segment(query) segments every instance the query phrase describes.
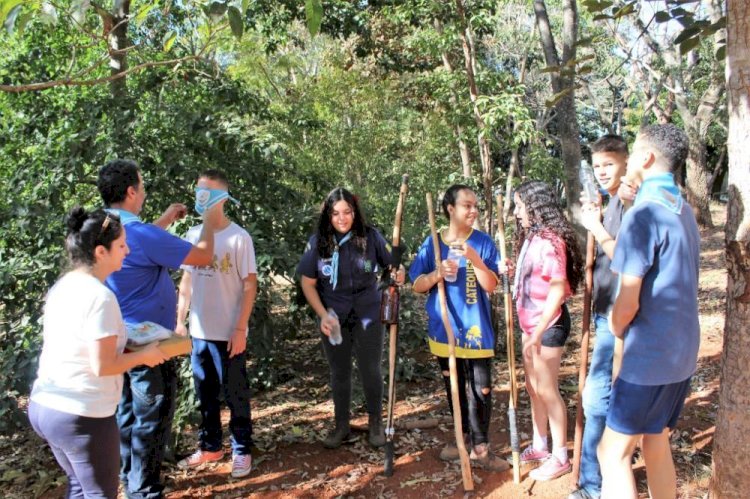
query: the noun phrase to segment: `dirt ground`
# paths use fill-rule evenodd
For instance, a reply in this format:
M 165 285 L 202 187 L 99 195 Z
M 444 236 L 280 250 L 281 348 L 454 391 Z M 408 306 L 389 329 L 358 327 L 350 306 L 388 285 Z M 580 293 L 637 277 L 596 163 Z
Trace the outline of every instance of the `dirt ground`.
M 326 383 L 326 365 L 318 344 L 311 336 L 307 339 L 295 341 L 296 377 L 271 391 L 258 394 L 252 402 L 254 435 L 257 446 L 252 474 L 243 480 L 229 477 L 229 457 L 220 463 L 186 473 L 167 463 L 165 468 L 169 499 L 201 497 L 227 498 L 331 498 L 335 497 L 398 498 L 463 497 L 459 464 L 444 463 L 437 458 L 440 448 L 454 436 L 441 381 L 437 379 L 402 384 L 397 387 L 396 423 L 436 417 L 441 422 L 434 428 L 406 430 L 397 427 L 395 473 L 389 478 L 382 475 L 384 451 L 370 449 L 366 442 L 366 432 L 359 433 L 358 441 L 335 450 L 324 449 L 318 441 L 326 435 L 333 409 Z M 705 496 L 711 471 L 711 452 L 717 406 L 725 304 L 726 276 L 724 261 L 724 205 L 715 205 L 713 214 L 717 229 L 703 232 L 700 289 L 701 328 L 702 337 L 698 371 L 692 380 L 692 391 L 672 439 L 680 498 L 700 498 Z M 65 480 L 46 446 L 32 433 L 0 436 L 0 489 L 6 497 L 64 497 Z M 535 482 L 528 477 L 529 467 L 523 467 L 521 484 L 513 484 L 512 471 L 494 473 L 474 469 L 475 496 L 497 498 L 537 497 L 542 498 L 564 498 L 574 488 L 569 474 L 551 482 Z M 569 408 L 569 449 L 573 448 L 579 356 L 581 299 L 580 294 L 573 300 L 574 333 L 566 348 L 561 373 L 560 385 Z M 506 362 L 497 361 L 495 365 L 494 405 L 491 432 L 492 449 L 500 456 L 509 455 L 509 437 L 507 429 L 508 374 Z M 520 389 L 517 416 L 523 446 L 528 444 L 531 432 L 530 411 L 526 394 Z M 635 469 L 642 497 L 647 497 L 643 462 L 638 458 Z M 194 432 L 185 432 L 179 450 L 188 454 L 195 442 Z M 366 425 L 366 415 L 360 409 L 354 422 Z M 431 363 L 431 358 L 426 353 L 418 362 Z M 524 379 L 519 367 L 519 384 Z

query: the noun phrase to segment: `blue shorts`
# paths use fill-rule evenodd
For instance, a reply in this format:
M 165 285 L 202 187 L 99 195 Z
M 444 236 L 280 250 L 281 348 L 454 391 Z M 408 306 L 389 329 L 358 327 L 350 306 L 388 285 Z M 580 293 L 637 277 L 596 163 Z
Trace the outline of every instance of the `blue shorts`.
M 671 429 L 675 427 L 690 387 L 690 378 L 680 382 L 664 385 L 656 385 L 652 386 L 633 384 L 618 378 L 613 384 L 610 398 L 610 402 L 606 420 L 606 426 L 619 433 L 630 435 L 649 434 L 661 434 L 666 427 Z

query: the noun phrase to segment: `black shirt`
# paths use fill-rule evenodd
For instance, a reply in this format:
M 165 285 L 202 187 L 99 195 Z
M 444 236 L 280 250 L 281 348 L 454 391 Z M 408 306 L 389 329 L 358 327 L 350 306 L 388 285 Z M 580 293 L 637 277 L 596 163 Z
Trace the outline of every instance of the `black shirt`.
M 617 276 L 610 269 L 611 261 L 604 251 L 599 243 L 596 243 L 596 250 L 593 274 L 593 310 L 595 314 L 604 316 L 608 314 L 614 303 L 617 293 Z M 624 207 L 618 195 L 614 195 L 610 199 L 609 203 L 604 213 L 603 221 L 603 225 L 606 231 L 615 239 L 619 231 L 624 212 Z

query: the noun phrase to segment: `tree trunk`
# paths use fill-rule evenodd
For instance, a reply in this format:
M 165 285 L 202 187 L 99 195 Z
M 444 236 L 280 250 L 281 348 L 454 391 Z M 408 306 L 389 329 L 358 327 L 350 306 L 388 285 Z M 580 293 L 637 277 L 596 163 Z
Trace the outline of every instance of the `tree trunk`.
M 746 497 L 750 486 L 750 475 L 747 471 L 746 451 L 750 441 L 750 368 L 750 284 L 750 163 L 745 149 L 750 140 L 750 26 L 750 5 L 744 0 L 728 0 L 726 74 L 729 123 L 728 146 L 729 167 L 728 174 L 729 194 L 726 231 L 726 256 L 728 273 L 726 314 L 719 405 L 713 449 L 713 471 L 708 494 L 715 499 Z
M 687 129 L 689 141 L 689 151 L 686 166 L 686 174 L 685 189 L 688 201 L 692 207 L 696 217 L 696 221 L 703 227 L 713 227 L 710 211 L 710 188 L 708 184 L 710 176 L 707 166 L 707 153 L 705 140 L 701 140 L 697 135 L 696 131 Z
M 581 189 L 578 180 L 578 170 L 581 162 L 580 137 L 575 105 L 574 76 L 566 76 L 560 71 L 550 72 L 553 91 L 557 94 L 568 91 L 556 104 L 556 123 L 560 140 L 561 154 L 565 167 L 564 185 L 570 218 L 574 221 L 579 219 L 580 204 L 579 200 Z M 578 22 L 576 0 L 563 0 L 562 58 L 559 57 L 552 33 L 544 0 L 534 0 L 536 22 L 547 66 L 560 68 L 575 60 Z

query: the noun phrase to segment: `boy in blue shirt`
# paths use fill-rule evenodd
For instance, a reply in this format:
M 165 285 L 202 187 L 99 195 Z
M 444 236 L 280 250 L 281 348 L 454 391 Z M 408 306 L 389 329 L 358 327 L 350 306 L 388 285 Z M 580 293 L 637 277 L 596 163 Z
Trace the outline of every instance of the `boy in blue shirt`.
M 696 367 L 700 336 L 697 301 L 700 243 L 700 236 L 692 209 L 684 200 L 672 173 L 684 164 L 688 151 L 688 141 L 684 132 L 672 124 L 648 126 L 640 131 L 628 161 L 627 175 L 639 189 L 634 204 L 623 219 L 616 245 L 611 269 L 619 274 L 620 288 L 610 316 L 610 329 L 615 336 L 625 339 L 621 369 L 612 389 L 605 431 L 597 451 L 603 475 L 602 497 L 637 498 L 637 490 L 631 467 L 631 455 L 640 440 L 652 498 L 672 498 L 676 497 L 676 476 L 670 448 L 669 433 L 675 426 L 689 389 L 690 379 Z
M 116 159 L 103 166 L 99 173 L 97 186 L 105 206 L 110 210 L 117 213 L 126 229 L 126 241 L 130 251 L 123 263 L 122 269 L 110 275 L 105 283 L 116 295 L 125 322 L 136 323 L 152 321 L 170 330 L 175 330 L 176 321 L 177 295 L 168 270 L 183 265 L 206 265 L 212 262 L 214 241 L 213 234 L 219 221 L 220 209 L 209 209 L 204 217 L 204 229 L 197 243 L 193 245 L 164 230 L 174 221 L 185 216 L 186 207 L 178 203 L 172 204 L 155 223 L 145 223 L 139 218 L 146 196 L 143 180 L 136 163 L 130 160 Z M 128 499 L 162 498 L 164 486 L 161 482 L 160 471 L 164 451 L 171 429 L 177 378 L 174 363 L 167 361 L 154 367 L 138 366 L 124 374 L 122 398 L 118 406 L 117 419 L 120 430 L 120 476 Z

